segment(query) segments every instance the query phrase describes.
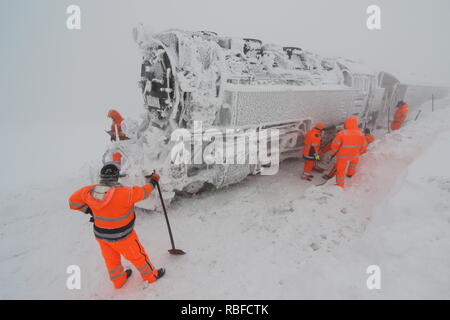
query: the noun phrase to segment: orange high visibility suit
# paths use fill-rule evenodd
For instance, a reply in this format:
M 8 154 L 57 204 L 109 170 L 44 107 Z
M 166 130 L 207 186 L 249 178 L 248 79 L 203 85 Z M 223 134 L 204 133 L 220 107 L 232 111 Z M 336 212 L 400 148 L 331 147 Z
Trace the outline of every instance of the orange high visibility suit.
M 345 175 L 351 176 L 355 174 L 360 154 L 365 152 L 367 148 L 367 142 L 365 137 L 358 127 L 358 119 L 355 117 L 349 117 L 344 123 L 344 129 L 337 134 L 332 143 L 331 146 L 330 154 L 336 156 L 336 184 L 344 188 Z M 346 171 L 348 166 L 348 172 Z
M 119 136 L 119 140 L 127 140 L 128 138 L 123 134 L 122 130 L 121 125 L 124 119 L 123 118 L 118 111 L 111 109 L 108 113 L 108 117 L 112 119 L 112 123 L 110 131 L 107 132 L 111 135 L 111 140 L 116 141 L 117 137 L 116 136 L 116 132 L 115 128 L 117 127 L 117 131 Z
M 365 137 L 368 145 L 376 140 L 375 136 L 371 134 L 366 134 Z M 336 173 L 336 164 L 334 164 L 332 168 L 327 175 L 330 178 L 334 177 Z M 330 150 L 331 148 L 331 143 L 322 148 L 321 151 L 324 154 Z
M 396 112 L 395 112 L 393 121 L 391 123 L 391 130 L 397 130 L 401 128 L 405 120 L 407 119 L 409 108 L 408 104 L 404 103 L 406 104 L 404 104 L 397 108 Z
M 318 124 L 306 134 L 304 139 L 303 156 L 305 160 L 304 169 L 304 173 L 311 173 L 315 165 L 315 156 L 319 153 L 321 141 L 321 131 L 324 127 L 322 123 L 318 123 Z
M 151 263 L 148 255 L 147 255 L 134 230 L 135 217 L 134 204 L 149 197 L 152 190 L 152 186 L 147 184 L 142 187 L 135 186 L 131 187 L 122 186 L 118 183 L 113 186 L 96 185 L 92 185 L 81 188 L 72 195 L 69 200 L 69 205 L 70 209 L 83 211 L 89 207 L 92 211 L 94 222 L 94 234 L 100 246 L 104 261 L 111 280 L 116 288 L 121 288 L 127 279 L 124 268 L 121 263 L 121 255 L 128 260 L 140 271 L 142 278 L 150 283 L 155 281 L 158 272 Z

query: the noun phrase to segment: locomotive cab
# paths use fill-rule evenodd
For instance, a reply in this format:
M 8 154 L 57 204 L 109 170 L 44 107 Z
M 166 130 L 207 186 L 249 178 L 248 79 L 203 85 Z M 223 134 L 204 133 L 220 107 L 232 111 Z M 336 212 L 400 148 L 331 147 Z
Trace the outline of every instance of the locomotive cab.
M 141 67 L 141 79 L 140 84 L 143 96 L 146 106 L 150 109 L 156 110 L 161 117 L 162 117 L 171 106 L 174 98 L 174 87 L 175 83 L 172 74 L 172 66 L 167 53 L 162 46 L 158 46 L 155 50 L 151 50 L 143 59 Z

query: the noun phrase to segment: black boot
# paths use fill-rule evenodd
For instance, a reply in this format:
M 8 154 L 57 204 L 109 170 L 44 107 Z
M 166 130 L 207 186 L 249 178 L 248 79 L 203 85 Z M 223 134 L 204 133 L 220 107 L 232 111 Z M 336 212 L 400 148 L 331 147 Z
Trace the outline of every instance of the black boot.
M 159 279 L 164 276 L 165 272 L 165 269 L 164 268 L 160 268 L 159 270 L 158 268 L 158 276 L 157 274 L 156 279 Z
M 126 272 L 126 275 L 127 279 L 131 277 L 130 276 L 132 275 L 132 270 L 130 269 L 128 269 L 124 272 Z

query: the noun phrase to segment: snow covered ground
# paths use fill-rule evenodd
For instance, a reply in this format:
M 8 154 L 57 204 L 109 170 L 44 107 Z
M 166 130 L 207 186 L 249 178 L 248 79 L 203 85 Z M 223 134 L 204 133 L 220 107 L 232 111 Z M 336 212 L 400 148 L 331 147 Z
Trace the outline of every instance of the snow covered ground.
M 153 285 L 144 285 L 136 271 L 122 290 L 112 288 L 87 216 L 68 209 L 67 199 L 74 190 L 88 183 L 88 167 L 80 169 L 81 175 L 59 180 L 51 186 L 35 186 L 12 192 L 2 192 L 0 200 L 0 298 L 112 299 L 229 299 L 364 298 L 450 298 L 450 138 L 450 108 L 443 108 L 432 113 L 422 113 L 418 121 L 409 121 L 406 127 L 389 135 L 380 135 L 363 157 L 358 174 L 348 181 L 345 191 L 335 186 L 333 180 L 320 187 L 314 186 L 322 181 L 319 174 L 312 183 L 298 179 L 304 162 L 297 160 L 283 161 L 278 175 L 250 177 L 238 185 L 188 198 L 177 198 L 168 209 L 177 246 L 188 253 L 184 256 L 172 256 L 167 253 L 170 245 L 163 214 L 138 214 L 136 229 L 154 264 L 166 267 L 166 276 Z M 82 286 L 80 290 L 67 290 L 66 284 L 68 265 L 80 265 Z M 368 265 L 378 265 L 381 270 L 381 290 L 369 290 L 366 286 Z

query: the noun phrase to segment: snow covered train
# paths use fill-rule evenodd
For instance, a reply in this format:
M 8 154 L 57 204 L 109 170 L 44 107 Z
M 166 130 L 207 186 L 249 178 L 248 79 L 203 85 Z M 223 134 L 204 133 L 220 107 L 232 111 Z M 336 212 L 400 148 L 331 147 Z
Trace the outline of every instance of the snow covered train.
M 281 159 L 299 155 L 305 133 L 315 121 L 321 121 L 327 124 L 326 139 L 332 137 L 336 126 L 342 123 L 350 115 L 359 116 L 363 127 L 373 127 L 387 124 L 390 109 L 400 100 L 408 101 L 412 110 L 433 96 L 438 98 L 448 94 L 448 88 L 424 87 L 401 84 L 397 78 L 389 73 L 373 71 L 359 63 L 341 58 L 324 58 L 298 47 L 281 47 L 250 38 L 240 39 L 220 36 L 214 32 L 204 31 L 195 32 L 171 30 L 151 35 L 136 27 L 133 31 L 134 39 L 141 50 L 143 58 L 139 83 L 143 96 L 145 112 L 140 123 L 129 121 L 125 123 L 124 130 L 131 140 L 113 142 L 105 154 L 104 162 L 110 161 L 112 153 L 119 152 L 123 155 L 122 172 L 126 175 L 124 183 L 143 183 L 143 175 L 151 169 L 162 171 L 162 179 L 166 197 L 171 198 L 176 191 L 194 193 L 209 184 L 217 188 L 241 181 L 248 175 L 259 173 L 265 163 L 231 165 L 198 163 L 181 165 L 174 163 L 174 142 L 170 139 L 174 131 L 184 129 L 194 135 L 195 121 L 201 121 L 203 131 L 213 128 L 222 131 L 232 128 L 237 138 L 249 130 L 277 129 L 279 133 L 278 151 Z M 140 205 L 150 209 L 155 206 L 149 201 Z M 203 152 L 210 141 L 201 143 Z

